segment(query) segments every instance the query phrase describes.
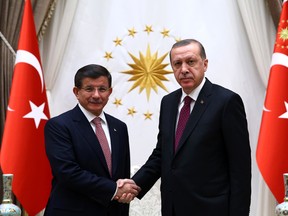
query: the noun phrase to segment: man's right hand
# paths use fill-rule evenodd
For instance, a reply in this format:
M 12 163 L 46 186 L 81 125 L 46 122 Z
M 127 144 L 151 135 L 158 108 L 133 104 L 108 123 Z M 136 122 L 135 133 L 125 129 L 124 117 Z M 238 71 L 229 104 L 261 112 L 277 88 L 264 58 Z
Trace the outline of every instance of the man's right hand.
M 125 203 L 130 203 L 139 193 L 141 189 L 140 187 L 136 185 L 134 181 L 131 179 L 120 179 L 118 180 L 117 181 L 117 192 L 114 198 L 114 200 L 117 200 L 118 202 Z

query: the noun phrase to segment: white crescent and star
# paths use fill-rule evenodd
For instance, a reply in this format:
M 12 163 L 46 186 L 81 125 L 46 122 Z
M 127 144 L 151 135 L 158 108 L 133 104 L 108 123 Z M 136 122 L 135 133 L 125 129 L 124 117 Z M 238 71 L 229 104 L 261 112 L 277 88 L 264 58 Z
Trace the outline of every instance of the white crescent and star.
M 22 117 L 25 118 L 29 118 L 34 119 L 35 125 L 37 129 L 40 123 L 41 119 L 47 120 L 48 118 L 43 111 L 45 106 L 45 103 L 41 104 L 39 107 L 34 104 L 33 102 L 29 101 L 31 109 L 31 112 L 30 112 L 24 116 Z
M 39 76 L 41 81 L 42 91 L 43 93 L 44 87 L 44 80 L 42 70 L 40 63 L 36 57 L 31 53 L 25 50 L 18 50 L 17 53 L 15 63 L 15 65 L 19 63 L 25 63 L 29 64 L 35 68 L 38 73 Z
M 281 118 L 288 119 L 288 103 L 285 101 L 284 101 L 286 110 L 287 111 L 278 117 Z
M 275 65 L 281 65 L 288 68 L 288 56 L 282 53 L 276 53 L 278 52 L 274 53 L 273 52 L 272 59 L 270 67 L 271 67 Z M 277 118 L 288 119 L 288 104 L 285 100 L 284 102 L 285 108 L 286 108 L 286 112 L 279 116 L 279 117 Z M 263 111 L 267 112 L 271 112 L 271 110 L 267 109 L 264 105 L 263 110 Z
M 19 63 L 26 63 L 34 67 L 38 73 L 39 76 L 41 81 L 41 90 L 43 93 L 44 89 L 44 80 L 41 65 L 37 58 L 31 53 L 25 50 L 18 50 L 17 53 L 15 63 L 15 65 Z M 23 118 L 29 118 L 34 119 L 34 122 L 37 129 L 39 125 L 41 120 L 42 119 L 47 120 L 48 118 L 43 111 L 44 111 L 45 103 L 45 102 L 39 106 L 35 105 L 32 101 L 29 101 L 30 106 L 31 110 L 30 112 L 23 116 Z M 15 111 L 15 110 L 8 106 L 8 111 Z
M 277 53 L 277 52 L 273 54 L 272 57 L 270 68 L 271 67 L 275 65 L 281 65 L 288 68 L 288 56 L 282 53 Z
M 264 105 L 263 110 L 266 112 L 271 112 L 271 110 L 268 110 Z
M 286 109 L 286 112 L 279 116 L 278 117 L 278 118 L 287 119 L 288 119 L 288 104 L 285 100 L 284 103 Z M 263 110 L 265 112 L 272 112 L 272 110 L 267 109 L 264 105 Z

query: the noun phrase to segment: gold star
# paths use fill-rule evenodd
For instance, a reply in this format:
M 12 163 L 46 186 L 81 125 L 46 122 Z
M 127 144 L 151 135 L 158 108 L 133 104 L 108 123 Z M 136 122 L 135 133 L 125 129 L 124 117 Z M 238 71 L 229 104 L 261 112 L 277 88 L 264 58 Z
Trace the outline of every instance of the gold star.
M 135 108 L 133 107 L 131 108 L 129 108 L 128 111 L 128 115 L 134 116 L 134 115 L 136 112 Z
M 109 61 L 107 60 L 114 58 L 112 56 L 112 52 L 105 52 L 105 54 L 104 58 L 108 59 L 106 60 Z
M 281 30 L 279 34 L 280 36 L 279 35 L 280 39 L 282 39 L 284 41 L 288 39 L 288 27 L 286 27 L 286 28 Z
M 127 35 L 130 36 L 134 37 L 137 32 L 136 31 L 134 28 L 134 26 L 132 29 L 128 29 L 129 34 Z
M 121 46 L 122 44 L 122 39 L 119 39 L 118 37 L 114 40 L 113 41 L 115 44 L 115 46 L 119 46 L 117 45 Z
M 128 74 L 133 76 L 127 81 L 133 81 L 135 82 L 131 88 L 130 88 L 129 92 L 139 86 L 139 93 L 141 93 L 145 88 L 148 101 L 150 97 L 151 89 L 153 89 L 156 93 L 158 92 L 157 85 L 166 91 L 168 91 L 161 81 L 169 81 L 164 75 L 169 74 L 174 72 L 168 71 L 163 69 L 169 64 L 164 64 L 162 63 L 165 58 L 168 54 L 168 52 L 159 58 L 157 58 L 158 52 L 152 55 L 151 55 L 149 43 L 146 52 L 146 57 L 140 51 L 140 55 L 139 59 L 130 53 L 129 54 L 133 60 L 135 64 L 128 64 L 133 70 L 123 71 L 122 73 Z
M 120 99 L 115 98 L 115 101 L 112 103 L 116 105 L 116 107 L 117 107 L 121 105 L 122 105 L 122 100 Z
M 182 39 L 180 37 L 176 37 L 175 40 L 177 42 L 178 42 Z
M 150 119 L 150 121 L 153 114 L 148 111 L 145 113 L 144 112 L 145 120 L 147 119 Z
M 160 33 L 164 36 L 162 37 L 168 37 L 169 35 L 169 33 L 170 31 L 164 28 L 162 32 Z
M 148 36 L 150 33 L 151 32 L 153 32 L 152 28 L 152 24 L 151 26 L 146 25 L 145 28 L 145 30 L 143 31 L 147 32 Z

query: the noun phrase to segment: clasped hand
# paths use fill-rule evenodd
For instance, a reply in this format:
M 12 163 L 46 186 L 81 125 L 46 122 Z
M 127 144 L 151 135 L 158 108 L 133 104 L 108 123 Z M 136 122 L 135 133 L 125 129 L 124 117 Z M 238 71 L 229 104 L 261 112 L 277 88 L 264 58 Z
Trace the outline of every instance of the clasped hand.
M 118 189 L 116 194 L 114 198 L 114 200 L 117 200 L 118 202 L 125 203 L 130 203 L 139 193 L 141 189 L 140 187 L 136 185 L 134 181 L 131 179 L 120 179 L 118 180 L 117 181 L 117 185 Z

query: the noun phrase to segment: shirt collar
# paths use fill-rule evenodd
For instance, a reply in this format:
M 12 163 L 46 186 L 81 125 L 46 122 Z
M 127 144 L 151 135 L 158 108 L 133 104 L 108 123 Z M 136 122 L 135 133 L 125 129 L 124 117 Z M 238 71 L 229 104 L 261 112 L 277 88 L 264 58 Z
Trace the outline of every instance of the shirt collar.
M 89 122 L 91 122 L 96 116 L 87 110 L 80 104 L 79 105 L 78 103 L 79 107 Z M 104 112 L 102 111 L 100 115 L 97 117 L 100 117 L 102 121 L 106 124 L 106 118 Z
M 198 86 L 188 95 L 183 91 L 183 88 L 182 90 L 181 103 L 187 95 L 188 96 L 189 96 L 195 101 L 196 101 L 203 86 L 204 86 L 206 80 L 205 76 L 202 81 L 199 86 Z

